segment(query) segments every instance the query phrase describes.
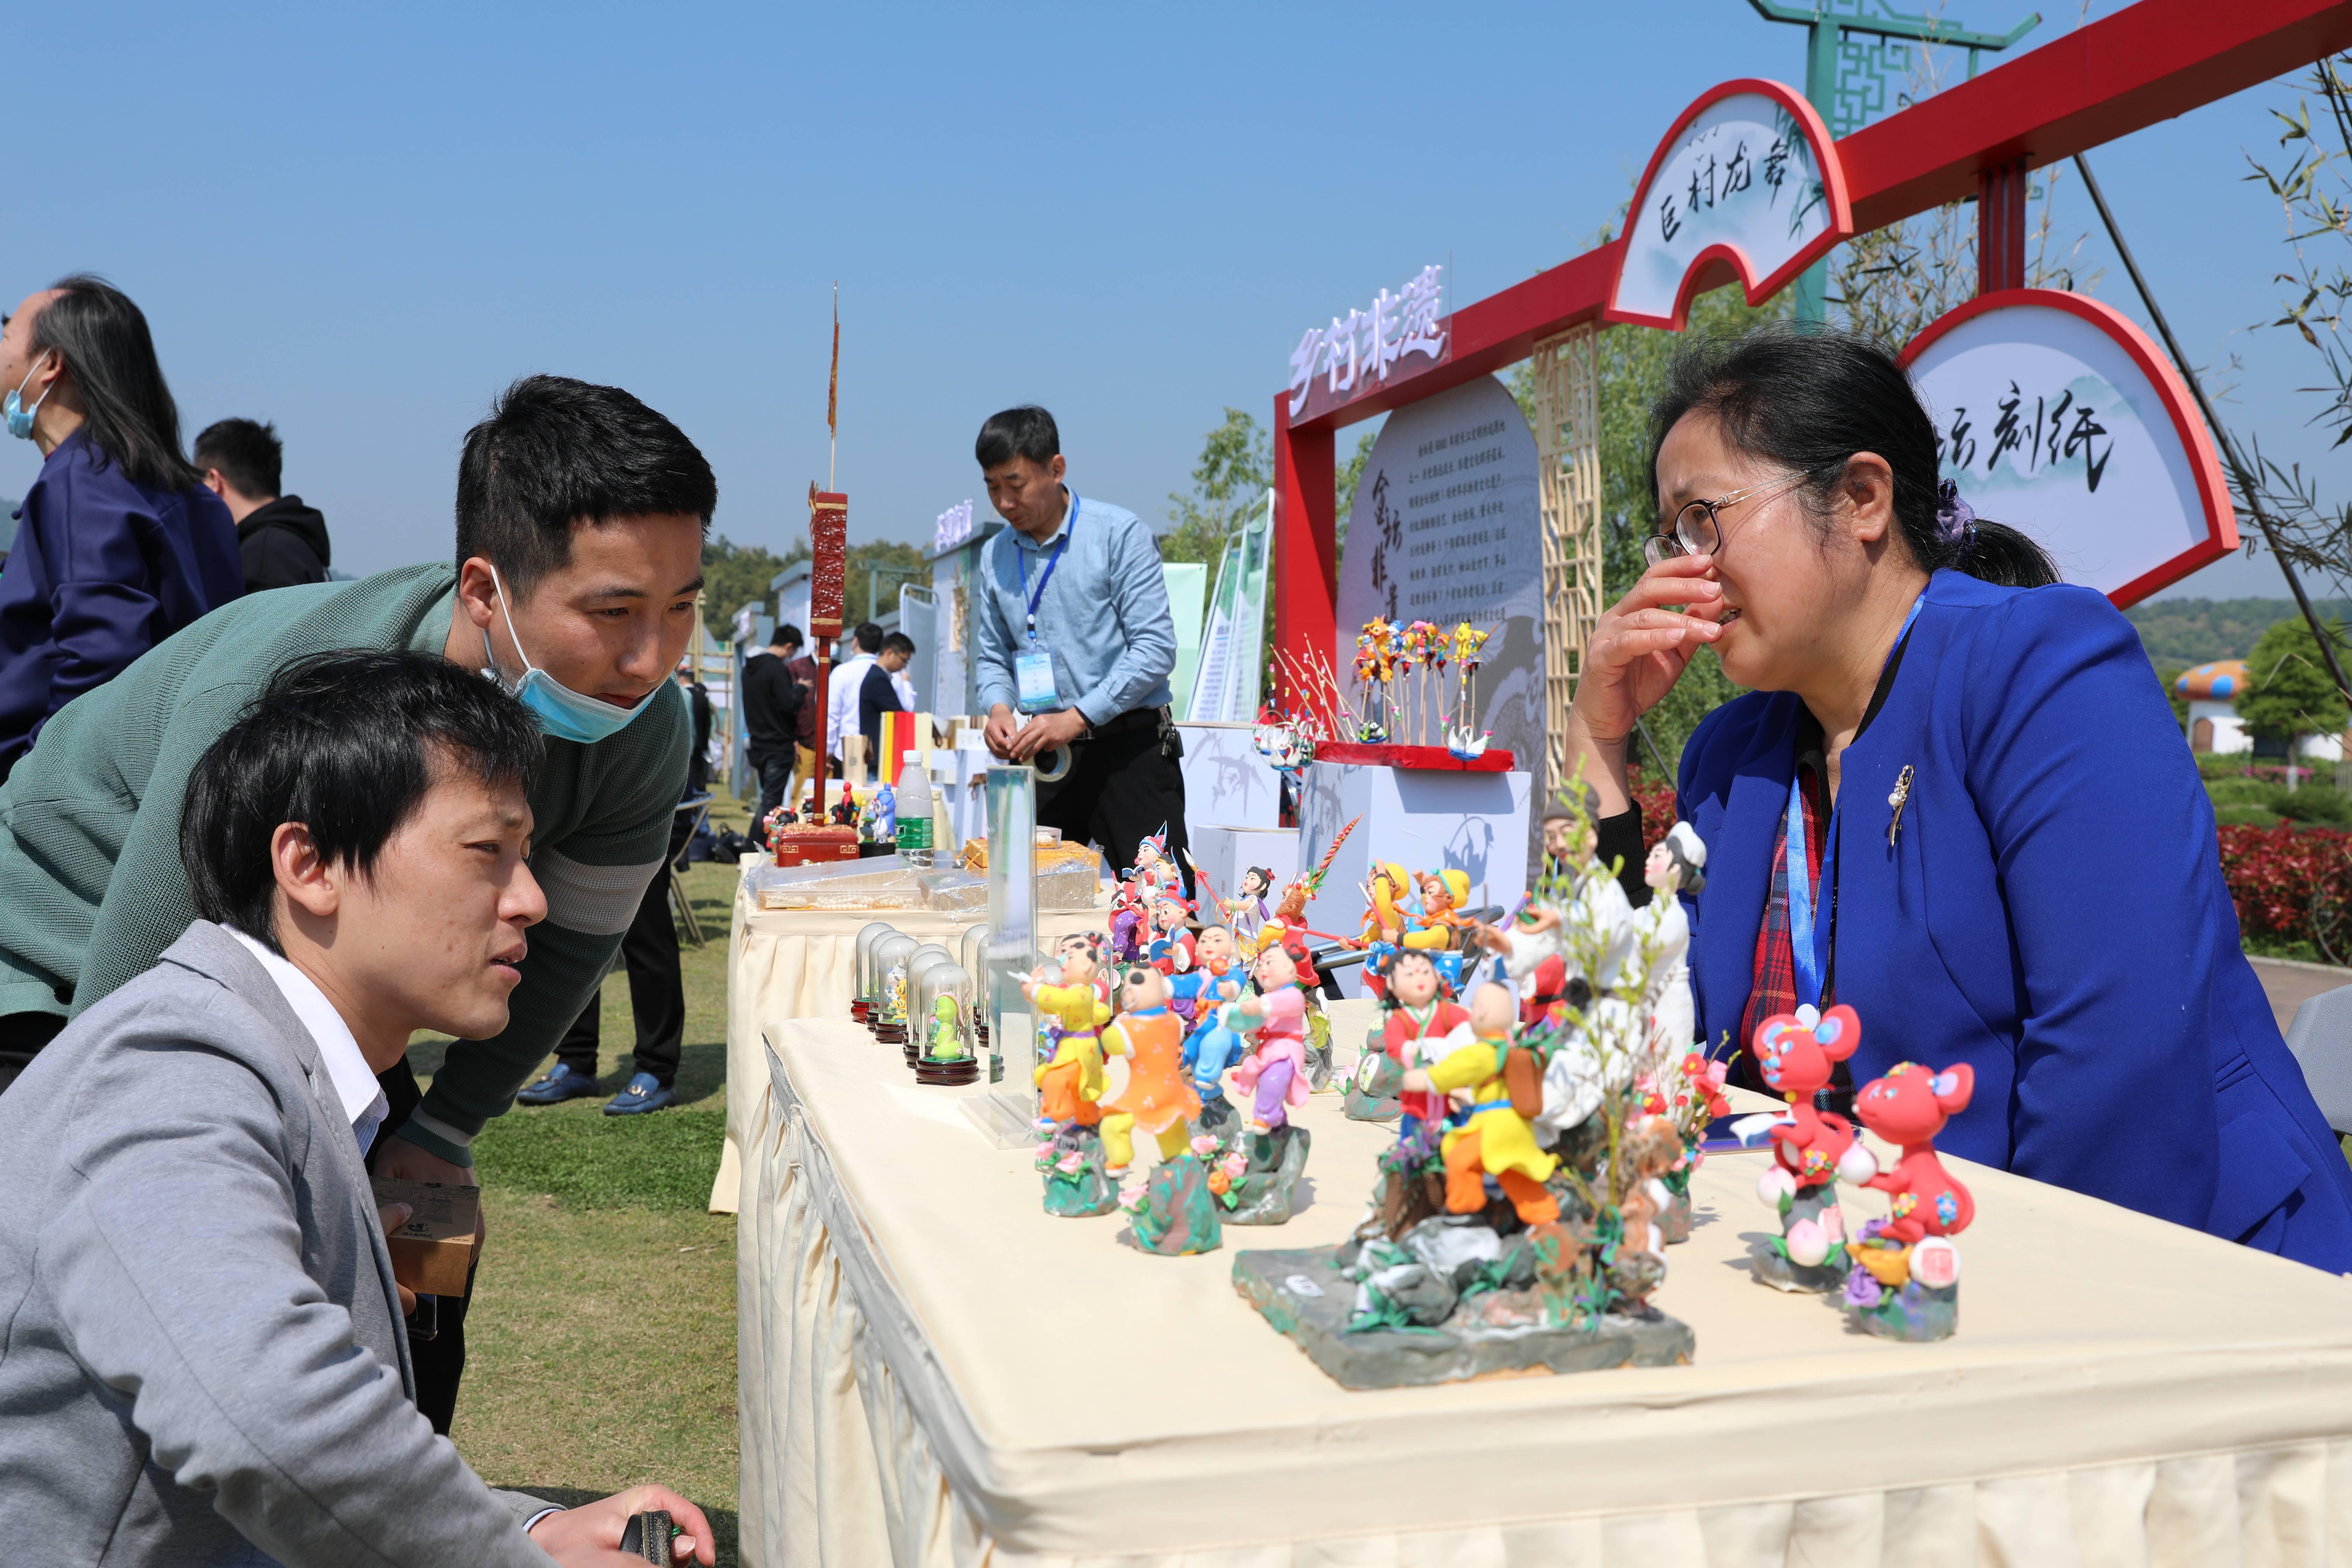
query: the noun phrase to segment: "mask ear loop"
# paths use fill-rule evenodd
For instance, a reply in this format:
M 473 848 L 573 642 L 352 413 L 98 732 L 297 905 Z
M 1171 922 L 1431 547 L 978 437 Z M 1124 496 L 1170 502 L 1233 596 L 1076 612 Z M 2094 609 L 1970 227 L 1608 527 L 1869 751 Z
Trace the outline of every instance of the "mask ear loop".
M 521 647 L 512 622 L 502 584 L 493 563 L 490 568 L 501 616 L 509 629 L 510 641 L 523 665 L 525 678 L 538 669 Z M 504 684 L 502 675 L 498 671 L 494 648 L 484 626 L 482 632 L 488 666 L 482 673 Z
M 52 355 L 56 351 L 52 349 L 45 349 L 37 357 L 17 388 L 16 393 L 21 407 L 21 395 L 25 386 L 28 385 L 33 374 L 37 374 L 42 362 Z M 22 410 L 26 417 L 29 417 L 36 414 L 54 387 L 53 380 L 37 398 L 31 408 Z

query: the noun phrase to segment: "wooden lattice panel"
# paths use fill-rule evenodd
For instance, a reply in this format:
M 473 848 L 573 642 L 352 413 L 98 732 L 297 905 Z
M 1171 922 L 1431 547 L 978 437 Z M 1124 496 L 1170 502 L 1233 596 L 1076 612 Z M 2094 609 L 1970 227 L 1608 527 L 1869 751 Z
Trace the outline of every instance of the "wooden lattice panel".
M 1598 380 L 1599 327 L 1586 323 L 1538 343 L 1534 359 L 1534 427 L 1541 475 L 1542 542 L 1546 616 L 1544 634 L 1546 752 L 1552 788 L 1567 776 L 1566 735 L 1570 707 L 1583 657 L 1602 609 L 1601 495 Z

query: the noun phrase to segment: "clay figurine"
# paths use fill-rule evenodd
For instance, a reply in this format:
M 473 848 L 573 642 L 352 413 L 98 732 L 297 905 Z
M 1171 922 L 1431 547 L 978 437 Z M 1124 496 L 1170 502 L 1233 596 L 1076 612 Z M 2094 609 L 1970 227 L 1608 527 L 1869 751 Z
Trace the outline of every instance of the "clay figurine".
M 1094 984 L 1097 963 L 1091 947 L 1078 947 L 1065 953 L 1059 984 L 1048 983 L 1034 973 L 1018 977 L 1024 994 L 1043 1018 L 1051 1020 L 1060 1029 L 1051 1057 L 1034 1068 L 1034 1080 L 1042 1099 L 1037 1128 L 1045 1140 L 1036 1167 L 1045 1174 L 1045 1206 L 1049 1214 L 1076 1217 L 1107 1213 L 1117 1205 L 1117 1191 L 1105 1173 L 1099 1126 L 1101 1099 L 1107 1088 L 1097 1030 L 1109 1013 L 1099 1002 Z
M 1644 881 L 1653 890 L 1650 903 L 1634 917 L 1648 965 L 1643 998 L 1650 1015 L 1651 1054 L 1655 1061 L 1675 1061 L 1695 1042 L 1695 1008 L 1687 955 L 1690 935 L 1687 915 L 1678 894 L 1696 894 L 1703 888 L 1706 849 L 1686 822 L 1677 822 L 1650 852 L 1644 863 Z
M 964 1041 L 961 1005 L 956 995 L 944 994 L 933 998 L 933 1015 L 926 1047 L 917 1062 L 917 1081 L 928 1084 L 961 1085 L 976 1081 L 980 1067 Z
M 1815 1109 L 1813 1095 L 1832 1082 L 1835 1064 L 1851 1057 L 1861 1042 L 1861 1025 L 1853 1008 L 1840 1004 L 1808 1025 L 1800 1015 L 1776 1015 L 1758 1026 L 1752 1043 L 1759 1071 L 1769 1087 L 1786 1095 L 1790 1110 L 1767 1125 L 1776 1161 L 1759 1184 L 1759 1195 L 1781 1215 L 1782 1237 L 1752 1244 L 1750 1253 L 1758 1281 L 1787 1291 L 1824 1293 L 1843 1288 L 1848 1272 L 1845 1230 L 1834 1184 L 1842 1162 L 1855 1146 L 1855 1133 L 1844 1117 Z
M 1104 1102 L 1101 1127 L 1108 1178 L 1121 1186 L 1120 1202 L 1132 1218 L 1132 1243 L 1143 1250 L 1176 1257 L 1211 1250 L 1220 1245 L 1219 1219 L 1206 1169 L 1192 1151 L 1187 1121 L 1202 1109 L 1181 1062 L 1182 1024 L 1171 1009 L 1169 980 L 1156 969 L 1138 964 L 1122 974 L 1118 1013 L 1101 1037 L 1106 1056 L 1127 1058 L 1128 1082 L 1117 1100 Z M 1155 1140 L 1160 1158 L 1147 1178 L 1129 1175 L 1138 1131 Z
M 1192 1087 L 1202 1107 L 1192 1129 L 1197 1140 L 1203 1137 L 1221 1147 L 1234 1142 L 1240 1132 L 1240 1118 L 1224 1091 L 1223 1076 L 1239 1065 L 1248 1054 L 1248 1043 L 1238 1032 L 1221 1022 L 1222 1005 L 1203 1008 L 1199 1023 L 1185 1040 L 1181 1060 L 1192 1075 Z
M 1253 971 L 1261 994 L 1244 997 L 1221 1008 L 1219 1022 L 1238 1033 L 1247 1028 L 1252 1037 L 1252 1052 L 1234 1069 L 1237 1087 L 1255 1095 L 1249 1130 L 1263 1133 L 1287 1123 L 1289 1107 L 1305 1103 L 1308 1094 L 1305 1037 L 1306 999 L 1300 976 L 1308 965 L 1305 948 L 1276 946 L 1260 952 Z
M 1967 1227 L 1975 1215 L 1972 1197 L 1941 1165 L 1932 1142 L 1951 1116 L 1966 1109 L 1973 1092 L 1973 1068 L 1965 1062 L 1938 1073 L 1906 1062 L 1864 1086 L 1855 1099 L 1855 1114 L 1871 1131 L 1902 1150 L 1894 1170 L 1868 1174 L 1862 1184 L 1893 1195 L 1887 1218 L 1867 1221 L 1848 1250 L 1855 1267 L 1847 1279 L 1844 1300 L 1857 1327 L 1877 1337 L 1916 1342 L 1946 1339 L 1956 1331 L 1959 1254 L 1948 1238 Z M 1876 1161 L 1859 1144 L 1843 1173 L 1853 1180 L 1861 1166 Z
M 1431 953 L 1410 950 L 1399 953 L 1393 963 L 1383 1005 L 1385 1015 L 1378 1052 L 1367 1051 L 1365 1061 L 1392 1064 L 1394 1090 L 1384 1103 L 1351 1087 L 1346 1106 L 1347 1115 L 1355 1120 L 1383 1121 L 1401 1118 L 1400 1137 L 1410 1137 L 1422 1125 L 1441 1126 L 1449 1113 L 1448 1100 L 1443 1091 L 1405 1092 L 1402 1075 L 1415 1068 L 1429 1067 L 1454 1050 L 1472 1042 L 1469 1012 L 1453 1001 Z
M 1454 1214 L 1479 1213 L 1486 1207 L 1486 1177 L 1494 1176 L 1524 1225 L 1546 1226 L 1559 1216 L 1559 1206 L 1545 1185 L 1559 1162 L 1537 1145 L 1530 1120 L 1540 1111 L 1540 1070 L 1530 1060 L 1522 1081 L 1513 1083 L 1511 1028 L 1516 1006 L 1507 988 L 1490 981 L 1477 988 L 1469 1017 L 1474 1041 L 1449 1053 L 1431 1068 L 1408 1069 L 1402 1082 L 1406 1095 L 1465 1093 L 1469 1100 L 1464 1122 L 1445 1132 L 1440 1145 L 1446 1175 L 1446 1209 Z
M 1194 939 L 1193 963 L 1171 976 L 1171 1005 L 1189 1031 L 1197 1026 L 1208 1009 L 1240 996 L 1241 989 L 1237 970 L 1238 950 L 1233 932 L 1223 925 L 1203 926 Z

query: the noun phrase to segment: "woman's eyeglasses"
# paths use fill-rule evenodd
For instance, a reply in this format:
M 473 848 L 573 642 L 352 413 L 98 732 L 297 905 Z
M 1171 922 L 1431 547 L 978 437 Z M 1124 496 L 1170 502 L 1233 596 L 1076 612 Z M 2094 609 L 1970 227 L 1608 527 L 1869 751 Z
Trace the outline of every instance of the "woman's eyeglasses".
M 1806 476 L 1801 474 L 1733 492 L 1714 500 L 1691 501 L 1676 513 L 1671 529 L 1654 533 L 1645 540 L 1643 552 L 1646 563 L 1654 566 L 1680 554 L 1714 555 L 1721 547 L 1725 536 L 1719 511 L 1744 501 L 1780 494 L 1803 482 Z

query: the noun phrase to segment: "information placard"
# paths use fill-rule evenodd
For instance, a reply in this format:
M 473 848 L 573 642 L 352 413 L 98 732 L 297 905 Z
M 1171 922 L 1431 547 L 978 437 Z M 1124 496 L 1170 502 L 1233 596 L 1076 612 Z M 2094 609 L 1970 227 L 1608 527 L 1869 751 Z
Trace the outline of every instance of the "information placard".
M 1542 578 L 1537 453 L 1532 431 L 1508 389 L 1488 375 L 1391 414 L 1367 461 L 1351 510 L 1338 583 L 1336 666 L 1347 692 L 1363 706 L 1353 671 L 1356 638 L 1363 625 L 1377 617 L 1402 627 L 1423 619 L 1450 632 L 1463 621 L 1490 633 L 1475 676 L 1474 731 L 1491 731 L 1491 746 L 1509 749 L 1524 761 L 1542 755 Z M 1392 684 L 1391 738 L 1409 744 L 1424 742 L 1417 719 L 1429 694 L 1435 694 L 1424 742 L 1443 746 L 1443 704 L 1454 689 L 1456 668 L 1449 663 L 1443 676 L 1416 674 Z M 1402 697 L 1414 685 L 1417 698 L 1409 710 Z

